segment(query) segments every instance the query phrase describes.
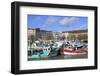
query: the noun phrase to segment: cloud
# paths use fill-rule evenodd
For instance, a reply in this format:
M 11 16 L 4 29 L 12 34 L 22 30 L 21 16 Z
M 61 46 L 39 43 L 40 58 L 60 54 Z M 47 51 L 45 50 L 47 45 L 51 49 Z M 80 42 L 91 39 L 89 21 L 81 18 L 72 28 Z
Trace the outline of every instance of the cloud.
M 68 29 L 72 30 L 81 30 L 88 29 L 88 26 L 86 25 L 82 25 L 78 26 L 73 27 L 75 28 L 71 27 Z
M 58 20 L 58 18 L 53 16 L 52 16 L 48 17 L 49 18 L 45 21 L 44 25 L 46 26 L 51 25 L 57 22 Z
M 34 21 L 38 21 L 42 18 L 41 17 L 38 17 L 34 18 Z
M 70 17 L 66 17 L 62 19 L 59 23 L 64 26 L 70 25 L 79 21 L 79 18 L 75 17 L 72 17 L 68 18 Z
M 81 25 L 76 29 L 88 29 L 88 26 L 86 25 Z

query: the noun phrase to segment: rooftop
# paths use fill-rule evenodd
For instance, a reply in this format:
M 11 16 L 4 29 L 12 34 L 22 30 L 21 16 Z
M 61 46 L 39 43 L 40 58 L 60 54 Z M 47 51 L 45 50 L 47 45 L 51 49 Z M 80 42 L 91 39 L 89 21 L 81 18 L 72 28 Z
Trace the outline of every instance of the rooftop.
M 88 29 L 84 29 L 86 30 L 78 30 L 68 31 L 64 31 L 61 33 L 68 33 L 66 32 L 70 33 L 74 33 L 83 32 L 88 32 Z

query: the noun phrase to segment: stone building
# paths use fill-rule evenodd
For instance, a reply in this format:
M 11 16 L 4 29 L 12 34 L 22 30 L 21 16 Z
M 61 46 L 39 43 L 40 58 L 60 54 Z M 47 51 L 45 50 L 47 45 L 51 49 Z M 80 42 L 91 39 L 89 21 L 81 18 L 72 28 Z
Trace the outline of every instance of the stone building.
M 40 28 L 33 29 L 29 28 L 28 29 L 28 40 L 37 40 L 41 39 L 45 40 L 49 40 L 53 38 L 53 34 L 52 31 L 41 30 Z
M 63 35 L 66 39 L 71 40 L 77 40 L 75 39 L 82 40 L 87 40 L 88 39 L 88 35 L 86 34 L 88 34 L 88 30 L 76 30 L 72 31 L 66 31 L 62 32 L 62 37 Z

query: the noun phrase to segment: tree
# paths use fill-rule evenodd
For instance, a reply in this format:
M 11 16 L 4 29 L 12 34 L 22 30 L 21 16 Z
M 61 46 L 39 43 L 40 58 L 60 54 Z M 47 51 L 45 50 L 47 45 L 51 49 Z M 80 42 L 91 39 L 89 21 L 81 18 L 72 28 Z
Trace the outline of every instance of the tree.
M 75 40 L 76 38 L 77 37 L 73 34 L 69 34 L 71 35 L 68 35 L 67 39 L 70 40 Z
M 51 36 L 46 36 L 46 40 L 50 40 L 54 38 Z
M 79 36 L 78 34 L 78 39 L 81 40 L 87 40 L 88 37 L 87 34 L 80 34 Z
M 31 42 L 32 44 L 36 39 L 37 38 L 33 35 L 29 36 L 28 38 Z
M 61 38 L 61 40 L 65 40 L 66 38 L 64 34 Z

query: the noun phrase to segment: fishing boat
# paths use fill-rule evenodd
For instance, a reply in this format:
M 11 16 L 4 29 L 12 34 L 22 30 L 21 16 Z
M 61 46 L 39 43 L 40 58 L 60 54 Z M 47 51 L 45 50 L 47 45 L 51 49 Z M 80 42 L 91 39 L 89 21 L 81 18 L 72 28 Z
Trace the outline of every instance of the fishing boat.
M 88 54 L 86 53 L 88 52 L 79 50 L 67 49 L 63 49 L 63 54 L 68 55 L 83 55 Z
M 65 47 L 65 45 L 62 49 L 61 47 L 61 54 L 68 55 L 83 55 L 87 54 L 87 51 L 80 49 L 75 49 L 74 47 L 70 46 Z
M 42 51 L 43 49 L 43 51 L 40 55 L 41 58 L 45 58 L 49 57 L 49 56 L 51 49 L 50 47 L 45 47 L 47 46 L 43 47 Z

